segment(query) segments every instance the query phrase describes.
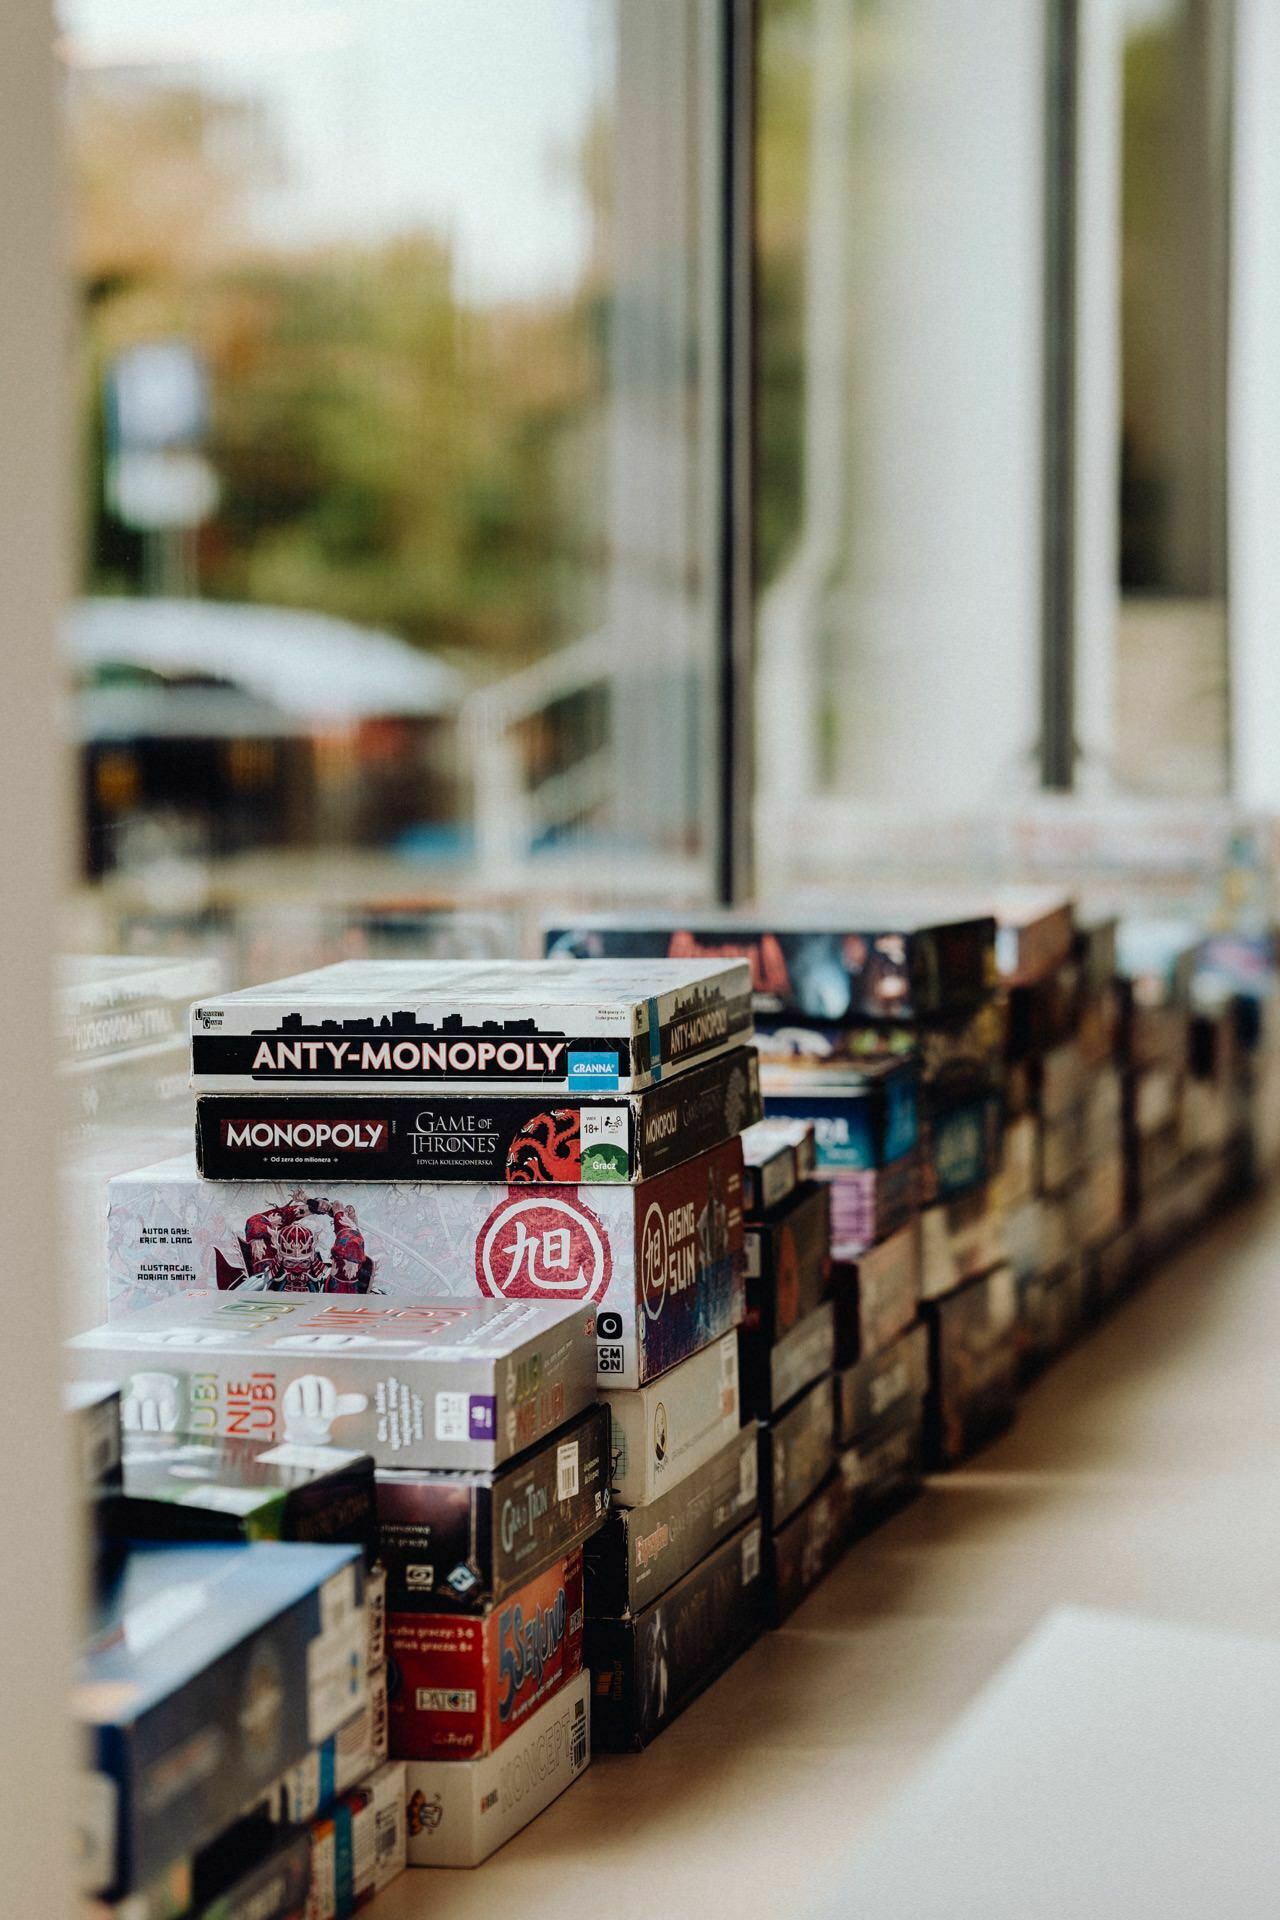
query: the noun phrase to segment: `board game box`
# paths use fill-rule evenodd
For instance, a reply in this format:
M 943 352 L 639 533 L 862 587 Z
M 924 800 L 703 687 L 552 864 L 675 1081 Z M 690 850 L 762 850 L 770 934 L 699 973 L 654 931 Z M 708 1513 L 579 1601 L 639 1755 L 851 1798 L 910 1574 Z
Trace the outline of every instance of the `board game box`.
M 912 1222 L 884 1241 L 850 1258 L 835 1257 L 832 1296 L 836 1304 L 837 1364 L 843 1367 L 892 1345 L 916 1318 L 921 1292 L 921 1237 L 918 1223 Z
M 85 1769 L 73 1801 L 85 1890 L 113 1898 L 154 1882 L 173 1864 L 211 1844 L 289 1768 L 351 1717 L 367 1698 L 363 1564 L 355 1548 L 260 1544 L 250 1554 L 240 1547 L 151 1547 L 132 1551 L 81 1652 L 73 1694 L 73 1715 L 84 1733 Z
M 913 1399 L 900 1406 L 838 1454 L 838 1466 L 845 1493 L 848 1536 L 851 1541 L 864 1535 L 917 1493 L 926 1467 L 926 1425 L 924 1401 Z
M 80 1905 L 81 1920 L 302 1920 L 311 1879 L 311 1841 L 306 1831 L 282 1835 L 256 1822 L 243 1821 L 201 1855 L 179 1862 L 147 1887 L 115 1901 L 83 1900 Z
M 831 1208 L 831 1236 L 835 1258 L 855 1254 L 893 1236 L 914 1218 L 919 1206 L 920 1171 L 918 1154 L 898 1159 L 883 1168 L 826 1173 L 819 1167 L 818 1176 L 828 1182 Z
M 610 1409 L 613 1459 L 613 1499 L 619 1506 L 640 1507 L 648 1505 L 664 1490 L 703 1466 L 735 1436 L 741 1424 L 736 1331 L 690 1357 L 666 1374 L 636 1391 L 611 1391 L 602 1395 Z
M 748 1423 L 708 1461 L 642 1508 L 615 1508 L 603 1528 L 588 1541 L 585 1550 L 587 1611 L 589 1618 L 619 1618 L 642 1611 L 756 1512 L 759 1494 L 758 1443 L 755 1423 Z
M 368 1700 L 364 1706 L 324 1742 L 315 1747 L 277 1781 L 263 1804 L 267 1815 L 275 1824 L 293 1826 L 312 1820 L 335 1799 L 365 1779 L 388 1759 L 389 1698 L 386 1662 L 369 1670 Z
M 196 1002 L 191 1011 L 193 1085 L 197 1091 L 243 1093 L 256 1087 L 509 1089 L 553 1093 L 633 1093 L 752 1038 L 749 968 L 740 960 L 695 959 L 586 963 L 570 961 L 350 961 Z
M 747 1522 L 690 1570 L 683 1579 L 641 1612 L 623 1619 L 590 1619 L 587 1629 L 587 1662 L 592 1678 L 592 1739 L 597 1748 L 614 1751 L 640 1750 L 745 1650 L 762 1626 L 764 1594 L 763 1531 L 759 1518 Z
M 930 1016 L 971 1006 L 993 992 L 997 981 L 994 918 L 964 910 L 950 915 L 936 903 L 874 895 L 840 908 L 797 908 L 776 919 L 765 909 L 701 911 L 684 921 L 670 916 L 590 916 L 561 921 L 546 929 L 546 952 L 594 959 L 606 957 L 742 958 L 748 961 L 758 1014 L 836 1024 L 864 1019 L 891 1020 Z
M 253 1092 L 251 1096 L 204 1094 L 196 1102 L 196 1164 L 204 1179 L 308 1182 L 323 1174 L 344 1182 L 456 1182 L 477 1184 L 595 1186 L 647 1180 L 724 1143 L 761 1119 L 759 1079 L 754 1049 L 737 1048 L 635 1094 L 555 1099 L 501 1091 L 483 1094 L 442 1092 L 363 1094 Z
M 431 1183 L 290 1187 L 287 1182 L 203 1182 L 191 1157 L 176 1158 L 111 1181 L 108 1216 L 109 1315 L 113 1320 L 155 1300 L 195 1289 L 218 1290 L 229 1296 L 383 1295 L 407 1303 L 449 1299 L 580 1302 L 597 1316 L 599 1378 L 607 1385 L 637 1386 L 740 1323 L 743 1313 L 742 1150 L 737 1137 L 642 1184 L 575 1188 Z
M 66 1347 L 70 1369 L 82 1377 L 109 1369 L 121 1380 L 126 1429 L 253 1438 L 288 1450 L 335 1444 L 371 1454 L 378 1465 L 493 1469 L 586 1410 L 595 1398 L 594 1314 L 581 1303 L 454 1301 L 414 1304 L 283 1296 L 242 1298 L 190 1293 L 72 1339 Z
M 970 1281 L 956 1291 L 926 1304 L 924 1311 L 930 1332 L 930 1382 L 928 1440 L 930 1457 L 941 1466 L 962 1460 L 1009 1424 L 1016 1410 L 1018 1359 L 1017 1332 L 1017 1287 L 1011 1267 L 1005 1265 Z
M 387 1576 L 389 1605 L 393 1611 L 481 1611 L 523 1583 L 534 1570 L 582 1545 L 609 1514 L 611 1460 L 608 1408 L 597 1404 L 528 1453 L 493 1473 L 380 1468 L 377 1477 L 378 1554 Z
M 835 1460 L 835 1435 L 833 1381 L 829 1375 L 819 1380 L 775 1421 L 760 1426 L 762 1508 L 771 1531 L 776 1532 L 822 1483 Z
M 823 1175 L 878 1168 L 915 1152 L 920 1136 L 920 1075 L 913 1059 L 888 1058 L 851 1063 L 835 1060 L 818 1069 L 804 1061 L 793 1068 L 767 1063 L 762 1079 L 767 1117 L 809 1122 L 815 1131 L 816 1169 Z
M 107 1507 L 107 1525 L 122 1540 L 286 1541 L 354 1544 L 371 1556 L 376 1534 L 373 1461 L 369 1455 L 326 1446 L 280 1447 L 270 1440 L 132 1431 L 124 1437 L 123 1486 Z
M 838 1561 L 847 1543 L 848 1503 L 842 1477 L 833 1471 L 822 1486 L 770 1539 L 767 1603 L 769 1623 L 777 1628 L 786 1620 Z
M 585 1771 L 590 1762 L 590 1674 L 582 1671 L 542 1705 L 511 1738 L 490 1755 L 467 1761 L 408 1762 L 405 1767 L 407 1791 L 408 1861 L 412 1867 L 475 1867 L 521 1831 Z
M 775 1342 L 769 1342 L 762 1328 L 740 1328 L 740 1389 L 744 1418 L 767 1420 L 822 1375 L 833 1370 L 836 1346 L 834 1302 L 826 1299 Z
M 895 1415 L 901 1408 L 923 1399 L 928 1385 L 928 1336 L 923 1325 L 912 1326 L 890 1345 L 842 1370 L 836 1375 L 836 1407 L 837 1441 L 841 1447 L 851 1446 L 864 1434 Z
M 348 1790 L 334 1806 L 311 1823 L 311 1880 L 305 1920 L 346 1920 L 391 1884 L 405 1868 L 407 1857 L 406 1783 L 404 1766 L 390 1761 L 363 1783 Z
M 747 1223 L 744 1239 L 746 1282 L 745 1328 L 761 1332 L 769 1343 L 782 1336 L 817 1307 L 830 1291 L 830 1213 L 828 1188 L 816 1183 L 807 1183 L 767 1216 Z
M 782 1204 L 801 1183 L 812 1178 L 816 1165 L 816 1142 L 812 1126 L 805 1122 L 776 1117 L 758 1120 L 744 1131 L 744 1208 L 749 1219 L 757 1218 Z
M 577 1546 L 477 1615 L 389 1609 L 387 1627 L 391 1685 L 389 1745 L 392 1756 L 402 1759 L 472 1758 L 495 1750 L 546 1700 L 581 1669 L 583 1634 L 583 1555 Z
M 922 1244 L 922 1295 L 926 1300 L 952 1291 L 966 1281 L 1005 1260 L 1004 1216 L 994 1187 L 988 1186 L 949 1202 L 925 1209 L 921 1216 Z

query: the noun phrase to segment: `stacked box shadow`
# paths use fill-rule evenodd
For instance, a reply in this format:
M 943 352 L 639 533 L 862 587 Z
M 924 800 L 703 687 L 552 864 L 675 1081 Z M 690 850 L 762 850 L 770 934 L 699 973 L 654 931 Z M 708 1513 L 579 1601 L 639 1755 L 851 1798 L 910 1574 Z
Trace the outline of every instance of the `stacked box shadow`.
M 736 1658 L 758 1634 L 762 1624 L 764 1587 L 761 1521 L 754 1518 L 718 1546 L 666 1593 L 638 1613 L 622 1619 L 588 1619 L 585 1655 L 593 1677 L 592 1740 L 598 1748 L 615 1751 L 640 1750 Z
M 871 923 L 854 930 L 843 923 L 816 921 L 805 929 L 770 927 L 747 913 L 704 913 L 684 924 L 666 916 L 646 920 L 593 916 L 551 928 L 545 936 L 547 954 L 598 958 L 740 958 L 749 961 L 757 1016 L 834 1025 L 862 1020 L 910 1020 L 966 1010 L 990 995 L 996 982 L 995 919 L 982 916 L 936 924 L 896 915 L 891 929 Z
M 305 1179 L 324 1172 L 346 1180 L 388 1183 L 407 1181 L 502 1183 L 513 1185 L 600 1185 L 649 1179 L 728 1140 L 761 1117 L 755 1050 L 739 1048 L 636 1094 L 550 1100 L 541 1094 L 440 1092 L 334 1095 L 255 1090 L 250 1097 L 207 1094 L 196 1100 L 196 1135 L 198 1168 L 205 1179 Z
M 496 1473 L 383 1469 L 377 1475 L 378 1554 L 386 1571 L 388 1604 L 391 1611 L 479 1612 L 524 1582 L 533 1572 L 579 1546 L 603 1523 L 609 1511 L 610 1419 L 607 1407 L 598 1404 L 530 1452 Z

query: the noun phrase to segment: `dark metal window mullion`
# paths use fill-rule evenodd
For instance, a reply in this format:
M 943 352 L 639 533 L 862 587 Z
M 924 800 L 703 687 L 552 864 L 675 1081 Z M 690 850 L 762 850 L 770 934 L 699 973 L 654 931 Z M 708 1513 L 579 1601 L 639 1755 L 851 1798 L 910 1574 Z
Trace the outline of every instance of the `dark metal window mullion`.
M 721 0 L 721 267 L 719 540 L 717 700 L 718 794 L 716 885 L 719 901 L 729 905 L 745 896 L 752 882 L 753 734 L 754 512 L 755 171 L 756 161 L 755 73 L 758 23 L 757 0 Z
M 1042 541 L 1042 597 L 1039 774 L 1043 788 L 1066 791 L 1073 787 L 1076 761 L 1075 717 L 1076 351 L 1077 182 L 1080 43 L 1079 0 L 1047 0 L 1045 66 L 1045 232 Z

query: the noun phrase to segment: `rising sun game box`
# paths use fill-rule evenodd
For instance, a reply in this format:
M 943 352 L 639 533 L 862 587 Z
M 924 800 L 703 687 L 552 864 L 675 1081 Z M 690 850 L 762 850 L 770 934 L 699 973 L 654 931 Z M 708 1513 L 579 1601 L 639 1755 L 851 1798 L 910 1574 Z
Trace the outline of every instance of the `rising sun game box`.
M 418 1304 L 281 1296 L 235 1299 L 216 1294 L 186 1294 L 67 1342 L 69 1370 L 81 1377 L 108 1369 L 121 1381 L 125 1428 L 252 1438 L 301 1446 L 342 1446 L 371 1454 L 378 1465 L 492 1469 L 582 1413 L 595 1399 L 594 1315 L 580 1303 L 449 1301 Z
M 634 1095 L 550 1099 L 501 1091 L 489 1094 L 439 1092 L 336 1095 L 331 1089 L 310 1094 L 254 1090 L 251 1096 L 201 1095 L 196 1102 L 196 1162 L 202 1178 L 220 1180 L 309 1180 L 322 1173 L 344 1181 L 383 1182 L 439 1181 L 523 1185 L 605 1185 L 649 1179 L 722 1144 L 759 1120 L 762 1113 L 755 1050 L 740 1047 Z
M 579 1546 L 603 1523 L 609 1511 L 610 1427 L 608 1409 L 597 1404 L 531 1451 L 494 1473 L 383 1469 L 377 1475 L 378 1553 L 387 1575 L 389 1607 L 394 1611 L 414 1610 L 476 1612 L 510 1592 L 539 1567 Z
M 134 1551 L 101 1610 L 80 1657 L 73 1694 L 73 1714 L 83 1731 L 86 1769 L 74 1798 L 85 1889 L 111 1898 L 152 1884 L 175 1863 L 212 1843 L 288 1769 L 359 1710 L 367 1691 L 362 1559 L 355 1548 L 263 1544 L 248 1552 L 241 1546 L 151 1547 Z
M 388 1652 L 391 1670 L 390 1750 L 393 1757 L 409 1760 L 473 1758 L 496 1750 L 549 1698 L 581 1669 L 583 1662 L 583 1564 L 581 1548 L 577 1548 L 526 1579 L 518 1589 L 478 1614 L 388 1611 Z
M 392 1185 L 202 1181 L 189 1155 L 123 1175 L 110 1182 L 108 1210 L 109 1315 L 114 1322 L 144 1303 L 190 1290 L 216 1288 L 232 1296 L 312 1294 L 380 1296 L 407 1303 L 448 1299 L 578 1302 L 598 1315 L 598 1370 L 602 1385 L 637 1386 L 739 1323 L 743 1313 L 742 1145 L 736 1136 L 710 1152 L 676 1166 L 649 1182 L 591 1187 L 406 1183 Z
M 755 1423 L 748 1424 L 708 1461 L 642 1508 L 615 1508 L 602 1529 L 589 1540 L 585 1550 L 587 1609 L 590 1619 L 619 1618 L 641 1612 L 757 1512 L 759 1491 L 758 1444 Z
M 551 961 L 351 961 L 198 1002 L 191 1009 L 192 1081 L 197 1091 L 242 1093 L 259 1088 L 434 1088 L 581 1093 L 634 1092 L 751 1039 L 750 971 L 741 960 L 591 962 Z
M 681 1581 L 637 1615 L 615 1620 L 592 1619 L 588 1622 L 586 1658 L 592 1677 L 592 1739 L 598 1749 L 614 1751 L 640 1750 L 742 1653 L 761 1629 L 764 1597 L 763 1530 L 759 1518 L 751 1520 L 700 1561 Z

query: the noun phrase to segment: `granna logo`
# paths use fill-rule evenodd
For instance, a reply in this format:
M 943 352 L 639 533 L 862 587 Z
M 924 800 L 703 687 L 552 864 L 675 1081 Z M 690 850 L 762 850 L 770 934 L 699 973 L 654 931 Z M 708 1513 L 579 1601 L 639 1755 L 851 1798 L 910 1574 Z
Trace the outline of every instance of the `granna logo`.
M 476 1279 L 481 1293 L 491 1297 L 516 1298 L 602 1299 L 613 1277 L 611 1251 L 603 1225 L 589 1209 L 563 1195 L 508 1195 L 492 1212 L 481 1231 L 476 1248 Z

